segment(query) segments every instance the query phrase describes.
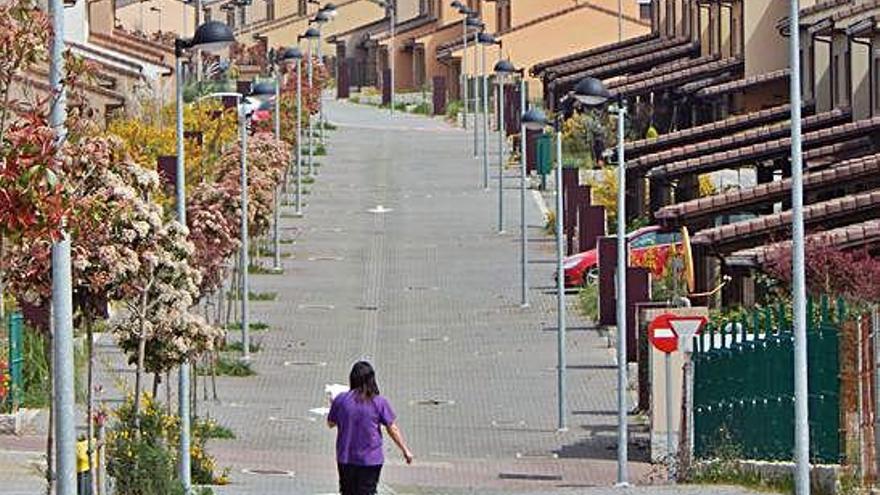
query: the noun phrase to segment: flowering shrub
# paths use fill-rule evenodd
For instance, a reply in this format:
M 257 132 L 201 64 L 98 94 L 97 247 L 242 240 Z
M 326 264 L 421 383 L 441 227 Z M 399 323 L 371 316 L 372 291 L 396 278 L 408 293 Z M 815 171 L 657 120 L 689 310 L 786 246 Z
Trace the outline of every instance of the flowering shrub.
M 4 410 L 4 407 L 7 402 L 7 398 L 9 394 L 11 385 L 11 380 L 9 366 L 5 360 L 0 359 L 0 411 Z

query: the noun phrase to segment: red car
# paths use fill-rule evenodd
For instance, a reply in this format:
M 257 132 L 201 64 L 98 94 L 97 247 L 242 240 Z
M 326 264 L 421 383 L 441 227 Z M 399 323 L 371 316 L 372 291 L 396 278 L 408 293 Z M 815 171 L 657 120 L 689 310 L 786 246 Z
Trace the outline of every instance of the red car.
M 652 269 L 655 276 L 661 276 L 671 250 L 681 248 L 681 232 L 663 232 L 659 226 L 648 226 L 629 233 L 627 237 L 630 250 L 630 263 L 637 266 L 645 266 Z M 598 278 L 598 250 L 594 249 L 583 252 L 564 258 L 563 265 L 565 276 L 565 286 L 570 287 L 580 286 L 595 282 Z

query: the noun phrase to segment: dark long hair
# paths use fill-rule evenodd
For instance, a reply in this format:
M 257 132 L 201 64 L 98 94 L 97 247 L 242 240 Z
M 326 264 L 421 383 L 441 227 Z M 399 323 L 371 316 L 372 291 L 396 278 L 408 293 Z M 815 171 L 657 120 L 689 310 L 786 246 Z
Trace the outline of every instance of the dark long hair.
M 360 361 L 354 364 L 349 376 L 350 389 L 357 392 L 360 398 L 369 400 L 380 394 L 380 392 L 375 377 L 375 372 L 372 366 L 367 361 Z

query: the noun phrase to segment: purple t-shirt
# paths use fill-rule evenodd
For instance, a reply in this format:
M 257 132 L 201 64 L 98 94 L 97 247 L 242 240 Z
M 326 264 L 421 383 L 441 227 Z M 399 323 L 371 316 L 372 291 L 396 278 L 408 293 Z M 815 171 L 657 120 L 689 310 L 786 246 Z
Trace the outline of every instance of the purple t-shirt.
M 376 466 L 384 463 L 380 426 L 388 426 L 394 423 L 396 416 L 387 400 L 381 396 L 375 396 L 371 400 L 360 398 L 357 392 L 349 391 L 336 397 L 332 403 L 328 417 L 328 421 L 336 424 L 338 429 L 336 445 L 337 463 L 363 466 Z

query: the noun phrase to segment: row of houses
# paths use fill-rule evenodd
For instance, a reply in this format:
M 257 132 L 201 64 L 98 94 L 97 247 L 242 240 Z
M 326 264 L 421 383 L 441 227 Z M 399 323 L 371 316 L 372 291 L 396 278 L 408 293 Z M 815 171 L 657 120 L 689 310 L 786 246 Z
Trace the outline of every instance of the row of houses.
M 715 288 L 726 274 L 733 281 L 721 291 L 721 303 L 732 305 L 755 303 L 755 271 L 790 235 L 790 104 L 802 105 L 805 160 L 805 221 L 808 232 L 844 249 L 869 249 L 876 253 L 880 243 L 880 147 L 880 116 L 877 105 L 880 94 L 880 32 L 880 0 L 851 0 L 803 1 L 800 24 L 803 101 L 789 102 L 788 2 L 765 0 L 654 0 L 649 34 L 532 65 L 531 74 L 541 80 L 545 105 L 552 109 L 580 78 L 590 76 L 603 80 L 614 96 L 625 101 L 630 108 L 645 107 L 660 136 L 626 142 L 629 218 L 640 216 L 668 228 L 688 227 L 692 235 L 698 293 Z M 755 182 L 738 181 L 708 196 L 698 190 L 700 176 L 746 172 Z

